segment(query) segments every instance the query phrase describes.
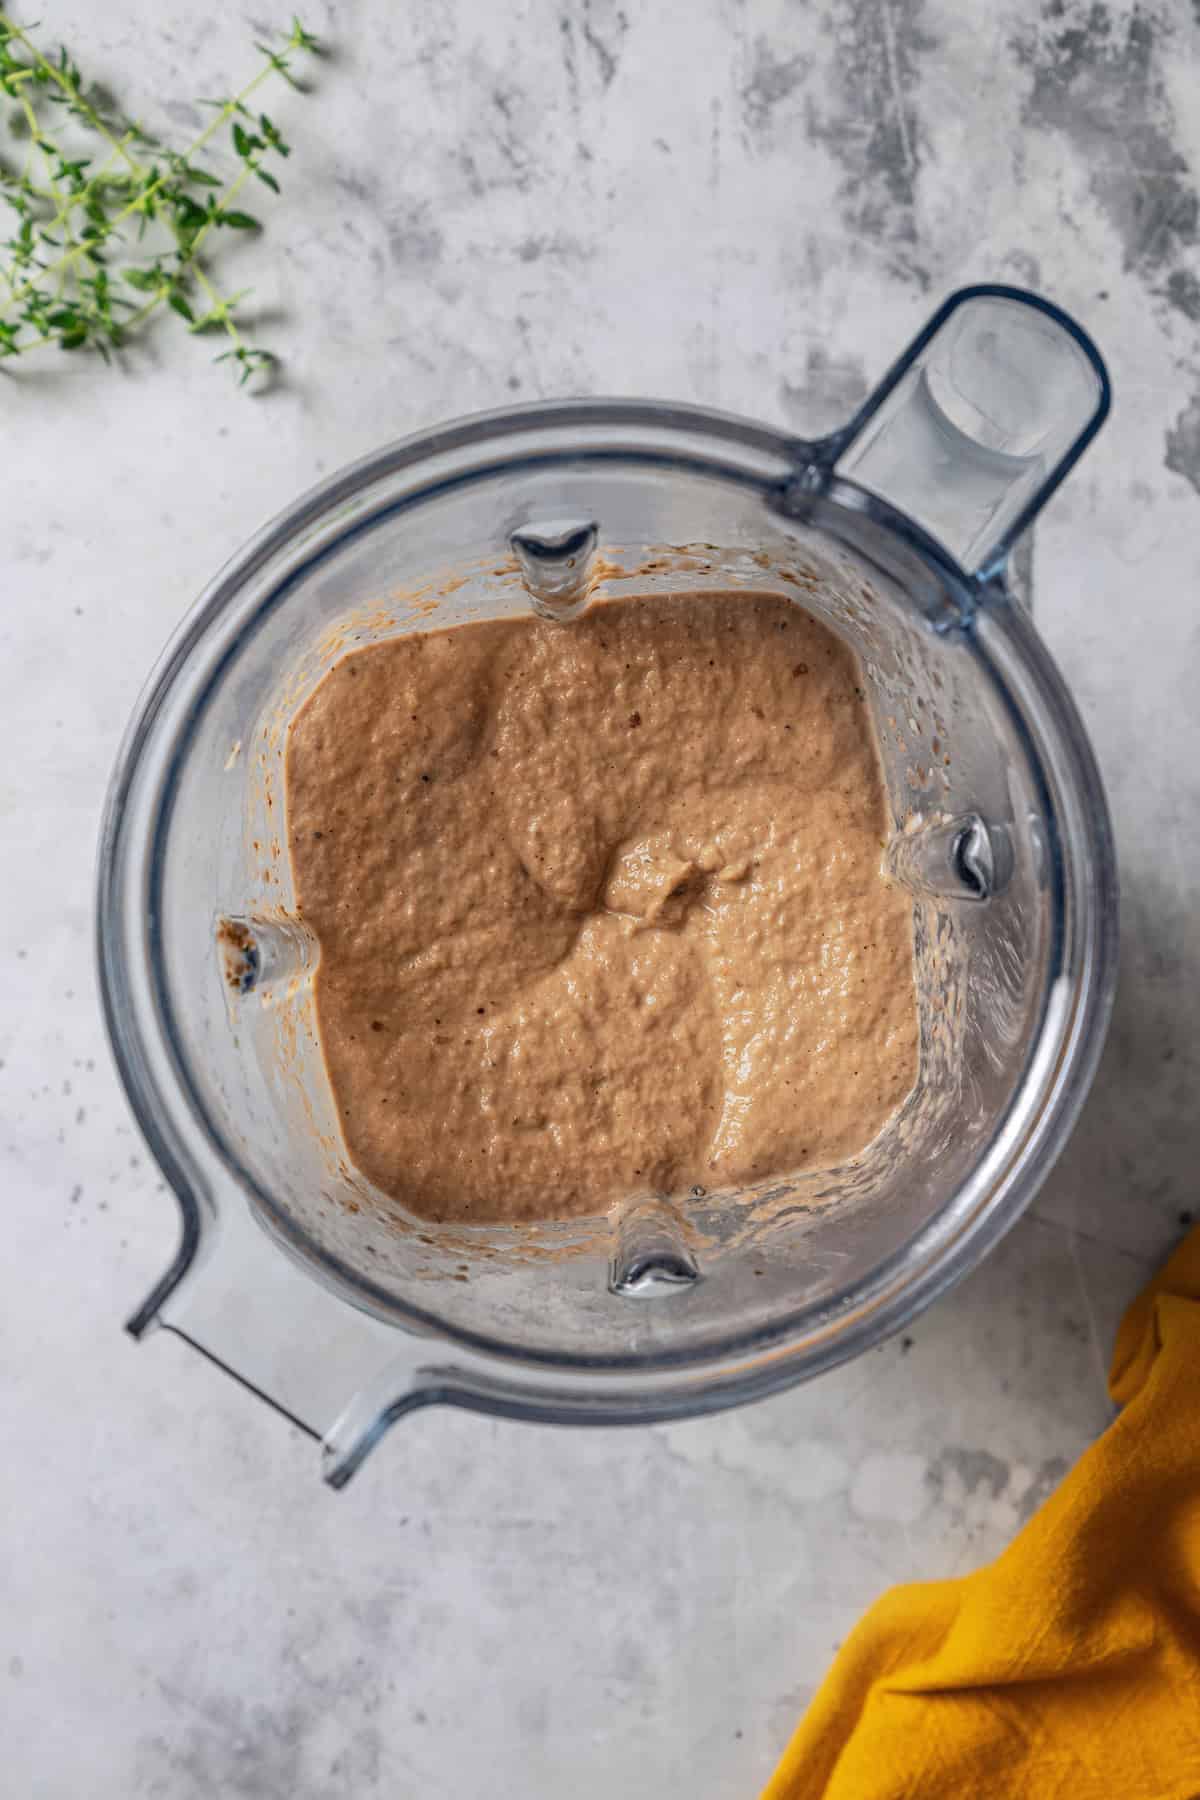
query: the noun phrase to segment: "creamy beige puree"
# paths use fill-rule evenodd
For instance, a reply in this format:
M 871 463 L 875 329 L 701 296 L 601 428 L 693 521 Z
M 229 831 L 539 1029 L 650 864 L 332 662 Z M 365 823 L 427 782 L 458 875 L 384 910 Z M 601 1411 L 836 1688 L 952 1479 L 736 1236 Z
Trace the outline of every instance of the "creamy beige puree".
M 291 725 L 286 759 L 289 838 L 299 909 L 321 944 L 315 995 L 322 1046 L 348 1152 L 360 1171 L 415 1213 L 438 1220 L 525 1220 L 595 1212 L 631 1192 L 684 1193 L 840 1162 L 865 1148 L 915 1081 L 917 1036 L 909 901 L 880 872 L 886 813 L 877 753 L 852 653 L 812 617 L 770 593 L 679 593 L 598 604 L 571 625 L 525 617 L 391 639 L 346 655 L 321 682 Z

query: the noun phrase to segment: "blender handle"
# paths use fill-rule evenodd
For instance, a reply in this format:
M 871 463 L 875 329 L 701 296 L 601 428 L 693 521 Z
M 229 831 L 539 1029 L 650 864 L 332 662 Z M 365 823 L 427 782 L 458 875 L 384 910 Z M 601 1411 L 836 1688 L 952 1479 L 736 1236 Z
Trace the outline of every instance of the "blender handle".
M 967 573 L 983 583 L 1000 575 L 1014 542 L 1030 524 L 1098 431 L 1110 409 L 1111 389 L 1104 362 L 1090 337 L 1060 308 L 1030 291 L 999 285 L 979 285 L 958 290 L 944 302 L 846 426 L 815 447 L 815 470 L 826 479 L 836 474 L 890 504 L 941 544 Z

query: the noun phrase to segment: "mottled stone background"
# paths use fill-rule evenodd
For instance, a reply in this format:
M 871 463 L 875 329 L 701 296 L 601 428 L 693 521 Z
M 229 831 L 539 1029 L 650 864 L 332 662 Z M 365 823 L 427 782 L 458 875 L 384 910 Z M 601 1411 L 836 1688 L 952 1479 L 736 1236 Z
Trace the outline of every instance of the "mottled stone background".
M 1 386 L 3 564 L 0 606 L 0 1158 L 6 1236 L 0 1314 L 0 1785 L 17 1800 L 430 1800 L 471 1795 L 751 1795 L 851 1622 L 886 1583 L 962 1570 L 997 1552 L 1108 1416 L 1103 1370 L 1119 1311 L 1197 1204 L 1197 1067 L 1200 1060 L 1200 623 L 1200 30 L 1196 7 L 1010 0 L 625 0 L 312 1 L 309 20 L 335 47 L 310 96 L 271 106 L 296 144 L 265 240 L 233 245 L 225 269 L 254 288 L 263 337 L 287 357 L 285 383 L 258 403 L 230 388 L 199 343 L 164 329 L 111 374 L 55 365 Z M 342 1498 L 319 1487 L 312 1446 L 171 1341 L 134 1349 L 118 1329 L 173 1247 L 175 1215 L 116 1090 L 97 1017 L 89 938 L 97 811 L 120 732 L 151 661 L 199 587 L 247 534 L 323 472 L 391 437 L 448 415 L 543 395 L 613 391 L 697 399 L 811 430 L 841 418 L 947 288 L 976 277 L 1032 283 L 1080 315 L 1109 355 L 1117 397 L 1113 423 L 1037 529 L 1034 609 L 1092 728 L 1113 804 L 1124 877 L 1123 976 L 1116 1021 L 1094 1100 L 1043 1198 L 983 1269 L 897 1341 L 812 1387 L 722 1419 L 630 1434 L 540 1432 L 434 1411 L 405 1423 Z M 271 0 L 200 10 L 180 0 L 52 0 L 37 10 L 130 105 L 182 132 L 250 61 Z

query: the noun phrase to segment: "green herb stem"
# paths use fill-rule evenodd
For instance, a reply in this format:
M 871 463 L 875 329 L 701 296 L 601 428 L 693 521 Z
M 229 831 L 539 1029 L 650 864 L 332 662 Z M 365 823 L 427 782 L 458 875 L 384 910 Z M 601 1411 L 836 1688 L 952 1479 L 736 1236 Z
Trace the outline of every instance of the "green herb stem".
M 209 127 L 193 141 L 182 155 L 181 161 L 188 163 L 235 114 L 250 95 L 269 78 L 274 71 L 269 65 L 243 88 L 238 95 L 225 102 Z M 158 195 L 171 176 L 169 168 L 151 181 L 136 198 L 115 214 L 109 222 L 110 233 L 125 220 L 137 213 L 145 211 L 147 201 Z M 53 275 L 76 260 L 84 251 L 84 246 L 78 246 L 42 271 L 46 275 Z M 51 222 L 51 228 L 63 221 L 57 214 Z M 140 174 L 145 172 L 145 165 L 135 165 Z M 27 292 L 27 288 L 18 291 L 18 300 Z M 0 12 L 0 23 L 6 22 L 4 13 Z
M 275 74 L 296 87 L 290 66 L 295 53 L 320 54 L 320 43 L 295 20 L 277 48 L 259 44 L 264 63 L 234 95 L 214 104 L 214 116 L 182 152 L 169 151 L 128 118 L 89 98 L 79 68 L 63 49 L 56 64 L 0 6 L 0 91 L 14 104 L 29 140 L 19 176 L 0 172 L 0 194 L 16 215 L 17 226 L 0 261 L 0 277 L 8 296 L 0 302 L 0 358 L 13 357 L 55 342 L 63 351 L 92 347 L 105 357 L 165 303 L 194 331 L 220 327 L 230 347 L 216 360 L 236 360 L 241 381 L 275 359 L 246 342 L 232 314 L 242 295 L 223 295 L 199 260 L 215 231 L 258 229 L 258 220 L 233 205 L 252 176 L 277 193 L 279 181 L 262 163 L 269 154 L 285 158 L 290 151 L 274 123 L 261 112 L 256 121 L 247 103 Z M 69 154 L 39 114 L 38 95 L 64 108 L 98 144 L 96 155 Z M 230 124 L 237 172 L 222 182 L 202 159 L 214 140 Z M 136 217 L 138 249 L 120 228 Z M 197 319 L 188 290 L 202 297 L 206 309 Z M 123 296 L 128 287 L 146 295 L 140 305 Z M 61 252 L 42 261 L 45 248 Z
M 141 167 L 130 155 L 124 142 L 115 138 L 96 109 L 87 100 L 78 84 L 72 84 L 60 68 L 50 61 L 23 29 L 0 10 L 0 24 L 7 26 L 10 34 L 26 48 L 38 68 L 66 94 L 73 108 L 110 146 L 112 151 L 124 159 L 133 174 L 141 174 Z

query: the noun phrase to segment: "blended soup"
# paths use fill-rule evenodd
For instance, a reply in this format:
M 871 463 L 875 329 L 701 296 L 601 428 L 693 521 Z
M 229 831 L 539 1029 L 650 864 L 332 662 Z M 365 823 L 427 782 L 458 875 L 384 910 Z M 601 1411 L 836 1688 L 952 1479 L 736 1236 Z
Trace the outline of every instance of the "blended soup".
M 524 1221 L 596 1213 L 629 1194 L 686 1194 L 839 1163 L 864 1150 L 913 1087 L 918 1056 L 910 898 L 884 877 L 885 801 L 878 755 L 854 654 L 825 627 L 781 596 L 750 592 L 672 592 L 597 604 L 569 626 L 528 616 L 393 638 L 347 654 L 325 676 L 290 725 L 286 770 L 288 837 L 299 913 L 320 944 L 315 993 L 320 1039 L 347 1152 L 360 1172 L 413 1213 L 438 1221 Z

